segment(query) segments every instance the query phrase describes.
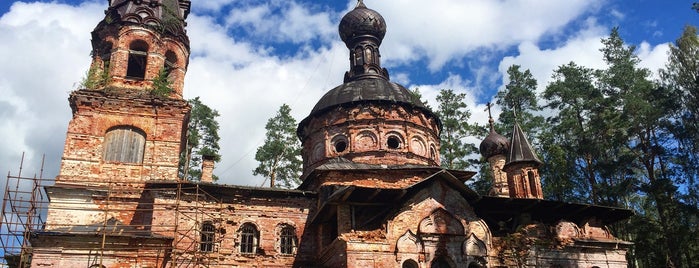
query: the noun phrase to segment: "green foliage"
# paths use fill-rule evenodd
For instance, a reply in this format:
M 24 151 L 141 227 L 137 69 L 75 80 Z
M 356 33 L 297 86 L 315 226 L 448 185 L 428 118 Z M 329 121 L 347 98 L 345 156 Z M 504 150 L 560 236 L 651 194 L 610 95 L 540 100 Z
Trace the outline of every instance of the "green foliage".
M 169 96 L 173 90 L 172 86 L 172 82 L 170 81 L 168 73 L 165 68 L 161 68 L 156 77 L 152 81 L 152 85 L 151 92 L 155 97 L 165 98 Z
M 496 99 L 496 103 L 502 107 L 502 111 L 499 117 L 500 126 L 499 133 L 507 133 L 512 131 L 516 120 L 522 129 L 529 137 L 531 143 L 537 140 L 536 135 L 542 126 L 544 121 L 543 117 L 535 114 L 541 110 L 538 104 L 536 93 L 537 83 L 529 69 L 522 71 L 520 65 L 512 65 L 507 70 L 509 81 L 504 90 L 497 93 Z
M 552 111 L 546 119 L 548 125 L 539 136 L 541 151 L 545 165 L 541 171 L 545 195 L 551 199 L 573 202 L 584 202 L 635 209 L 637 215 L 627 221 L 610 226 L 617 236 L 636 243 L 629 253 L 631 267 L 696 267 L 699 254 L 699 242 L 696 238 L 698 228 L 697 183 L 698 149 L 697 121 L 696 96 L 699 91 L 697 80 L 699 73 L 699 41 L 695 28 L 687 27 L 682 37 L 671 47 L 668 64 L 660 73 L 661 81 L 653 82 L 649 70 L 639 67 L 640 59 L 636 56 L 635 47 L 625 43 L 615 27 L 603 41 L 602 55 L 607 68 L 596 70 L 570 63 L 557 68 L 543 95 L 547 108 Z
M 109 62 L 105 62 L 102 68 L 99 67 L 93 64 L 88 70 L 85 75 L 80 82 L 79 85 L 81 88 L 90 89 L 97 89 L 105 87 L 107 82 L 109 78 Z
M 300 180 L 302 164 L 300 157 L 300 153 L 301 147 L 300 142 L 296 136 L 296 121 L 290 114 L 291 110 L 288 105 L 283 104 L 279 109 L 275 116 L 269 119 L 265 127 L 266 131 L 266 136 L 264 144 L 258 148 L 254 158 L 260 163 L 253 171 L 253 175 L 261 175 L 270 181 L 271 187 L 294 188 L 300 184 Z
M 442 121 L 443 129 L 441 135 L 440 153 L 441 157 L 441 165 L 446 168 L 453 169 L 466 169 L 477 163 L 477 160 L 467 158 L 478 153 L 478 150 L 475 144 L 465 142 L 464 139 L 469 136 L 477 134 L 479 130 L 477 126 L 469 125 L 468 120 L 471 115 L 465 102 L 465 94 L 461 93 L 456 93 L 450 89 L 442 89 L 436 99 L 438 103 L 438 109 L 436 113 Z
M 219 162 L 221 158 L 219 152 L 220 148 L 219 143 L 220 137 L 218 133 L 219 127 L 219 123 L 215 120 L 219 116 L 219 112 L 202 103 L 198 96 L 196 98 L 187 100 L 191 107 L 189 122 L 187 128 L 187 137 L 185 149 L 180 156 L 179 171 L 180 177 L 190 180 L 200 180 L 201 176 L 201 172 L 202 156 L 213 156 L 215 162 Z M 218 177 L 214 175 L 214 181 L 218 180 Z
M 409 90 L 409 92 L 411 95 L 412 100 L 417 103 L 421 103 L 427 108 L 431 110 L 431 108 L 426 100 L 424 100 L 422 95 L 418 88 L 414 88 L 413 90 Z

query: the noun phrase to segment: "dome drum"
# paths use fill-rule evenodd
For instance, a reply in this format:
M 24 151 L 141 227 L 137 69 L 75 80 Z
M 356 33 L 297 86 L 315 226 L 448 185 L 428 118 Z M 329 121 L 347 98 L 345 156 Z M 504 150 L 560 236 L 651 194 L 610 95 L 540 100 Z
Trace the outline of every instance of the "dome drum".
M 439 166 L 438 150 L 439 146 L 438 127 L 437 123 L 420 113 L 412 113 L 410 109 L 392 104 L 379 105 L 373 103 L 369 105 L 360 105 L 352 107 L 338 107 L 325 113 L 323 117 L 314 118 L 307 121 L 309 129 L 314 129 L 306 134 L 302 139 L 303 147 L 304 170 L 309 170 L 334 158 L 341 157 L 357 163 L 374 164 L 387 164 L 398 165 L 407 164 L 431 166 Z

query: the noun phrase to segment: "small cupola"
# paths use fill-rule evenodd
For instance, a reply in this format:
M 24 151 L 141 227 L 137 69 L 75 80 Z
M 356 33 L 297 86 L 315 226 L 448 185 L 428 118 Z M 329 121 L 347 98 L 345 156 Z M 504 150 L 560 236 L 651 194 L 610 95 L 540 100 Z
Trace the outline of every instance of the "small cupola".
M 345 75 L 344 82 L 368 78 L 378 78 L 389 79 L 388 72 L 386 69 L 381 67 L 379 47 L 386 33 L 386 24 L 384 18 L 377 12 L 366 7 L 362 1 L 359 1 L 355 9 L 346 14 L 342 19 L 339 26 L 339 33 L 342 40 L 350 51 L 350 69 Z

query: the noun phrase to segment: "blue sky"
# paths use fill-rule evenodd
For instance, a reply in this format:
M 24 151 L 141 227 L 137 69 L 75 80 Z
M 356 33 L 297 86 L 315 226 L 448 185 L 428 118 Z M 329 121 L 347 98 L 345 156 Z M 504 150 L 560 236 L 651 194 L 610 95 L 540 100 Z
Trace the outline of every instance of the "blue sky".
M 512 63 L 532 71 L 542 90 L 555 67 L 571 61 L 592 68 L 605 68 L 599 51 L 601 39 L 616 25 L 626 42 L 637 46 L 642 65 L 654 71 L 664 65 L 668 44 L 679 38 L 684 25 L 698 25 L 699 15 L 691 7 L 692 1 L 630 0 L 500 0 L 365 0 L 366 5 L 382 14 L 388 24 L 388 31 L 381 48 L 383 66 L 388 68 L 392 80 L 411 88 L 418 87 L 431 104 L 440 88 L 450 88 L 468 95 L 466 102 L 472 112 L 472 121 L 482 124 L 488 121 L 483 107 L 505 83 L 502 75 Z M 355 5 L 356 1 L 264 0 L 194 0 L 188 21 L 192 53 L 185 83 L 185 98 L 201 96 L 202 100 L 220 112 L 223 160 L 214 171 L 226 184 L 260 185 L 264 179 L 252 176 L 255 149 L 262 144 L 265 123 L 283 102 L 289 104 L 297 120 L 303 119 L 323 93 L 339 84 L 348 66 L 346 49 L 337 36 L 337 25 L 341 17 Z M 66 98 L 86 71 L 90 60 L 90 32 L 102 17 L 109 1 L 77 1 L 0 2 L 0 56 L 4 63 L 0 67 L 0 131 L 0 171 L 16 173 L 22 151 L 26 153 L 28 168 L 38 171 L 41 155 L 47 154 L 46 177 L 57 175 L 70 111 Z

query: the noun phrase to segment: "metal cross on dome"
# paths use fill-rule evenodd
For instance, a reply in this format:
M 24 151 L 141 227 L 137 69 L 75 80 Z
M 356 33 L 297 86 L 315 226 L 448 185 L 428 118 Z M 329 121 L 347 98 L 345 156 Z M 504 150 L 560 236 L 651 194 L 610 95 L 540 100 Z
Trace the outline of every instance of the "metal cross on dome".
M 489 122 L 491 130 L 491 132 L 494 128 L 494 124 L 493 126 L 494 121 L 492 117 L 491 108 L 494 105 L 490 102 L 489 102 L 485 105 L 487 106 L 486 110 L 488 111 L 489 118 Z

